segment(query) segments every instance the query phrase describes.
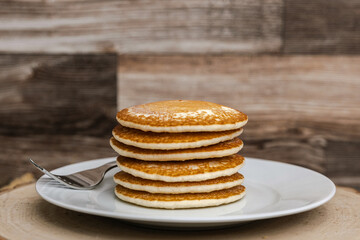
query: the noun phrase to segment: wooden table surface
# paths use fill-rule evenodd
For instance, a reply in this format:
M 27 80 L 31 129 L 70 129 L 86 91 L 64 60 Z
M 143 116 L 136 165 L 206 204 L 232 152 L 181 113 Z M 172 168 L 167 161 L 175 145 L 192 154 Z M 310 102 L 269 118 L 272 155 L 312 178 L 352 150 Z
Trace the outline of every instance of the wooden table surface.
M 36 192 L 34 183 L 28 183 L 17 187 L 5 189 L 0 194 L 0 239 L 118 239 L 183 239 L 187 238 L 196 239 L 281 239 L 360 239 L 360 193 L 350 188 L 338 187 L 336 194 L 332 200 L 320 207 L 307 212 L 290 216 L 272 219 L 257 221 L 222 229 L 213 229 L 201 231 L 188 231 L 153 229 L 128 223 L 123 221 L 79 213 L 55 206 L 43 200 Z

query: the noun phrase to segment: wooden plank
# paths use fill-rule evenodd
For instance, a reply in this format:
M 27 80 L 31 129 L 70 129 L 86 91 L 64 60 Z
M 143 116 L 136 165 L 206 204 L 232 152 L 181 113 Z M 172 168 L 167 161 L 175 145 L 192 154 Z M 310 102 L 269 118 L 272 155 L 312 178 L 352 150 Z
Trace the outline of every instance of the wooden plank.
M 109 139 L 111 134 L 111 130 L 101 137 L 97 136 L 65 135 L 40 135 L 40 134 L 28 136 L 0 136 L 1 149 L 0 156 L 0 186 L 6 185 L 15 178 L 24 174 L 30 172 L 36 177 L 40 177 L 42 173 L 32 166 L 29 162 L 30 157 L 36 161 L 46 169 L 51 170 L 68 164 L 100 158 L 117 156 L 116 155 L 109 145 Z
M 0 101 L 1 105 L 0 112 L 0 134 L 9 135 L 24 135 L 36 133 L 56 134 L 60 133 L 69 135 L 75 134 L 103 136 L 113 125 L 113 120 L 116 109 L 116 75 L 117 57 L 114 53 L 109 55 L 0 55 Z
M 357 138 L 357 141 L 347 141 L 343 142 L 331 140 L 330 139 L 327 143 L 326 159 L 327 157 L 326 167 L 328 170 L 327 174 L 331 176 L 337 184 L 344 186 L 349 186 L 360 190 L 360 138 Z
M 360 54 L 360 13 L 360 2 L 357 0 L 316 0 L 285 0 L 284 35 L 284 53 L 314 53 L 337 54 Z
M 144 53 L 221 53 L 225 52 L 236 53 L 279 52 L 282 43 L 281 38 L 283 0 L 224 1 L 202 0 L 157 0 L 135 1 L 130 0 L 112 1 L 38 1 L 1 1 L 0 6 L 0 52 L 74 53 L 95 52 Z
M 121 108 L 146 102 L 171 99 L 195 99 L 211 101 L 237 108 L 249 115 L 249 122 L 243 135 L 245 146 L 242 153 L 247 156 L 258 157 L 294 163 L 305 166 L 337 178 L 348 176 L 349 169 L 352 175 L 359 174 L 359 169 L 353 171 L 353 165 L 358 164 L 358 160 L 360 145 L 360 94 L 360 84 L 358 80 L 359 73 L 360 57 L 342 56 L 333 57 L 325 56 L 259 56 L 255 57 L 247 56 L 121 56 L 119 61 L 118 106 Z M 341 153 L 346 156 L 346 160 L 340 169 L 333 161 Z M 354 186 L 360 183 L 358 178 L 352 178 Z M 333 154 L 336 145 L 338 155 Z M 352 148 L 346 148 L 346 144 L 351 144 Z
M 14 178 L 30 171 L 37 173 L 35 169 L 27 162 L 29 157 L 37 159 L 50 169 L 67 163 L 114 155 L 108 143 L 112 128 L 116 124 L 114 118 L 116 111 L 116 74 L 117 58 L 116 54 L 102 55 L 21 55 L 0 55 L 0 143 L 1 147 L 0 160 L 0 186 L 5 184 Z

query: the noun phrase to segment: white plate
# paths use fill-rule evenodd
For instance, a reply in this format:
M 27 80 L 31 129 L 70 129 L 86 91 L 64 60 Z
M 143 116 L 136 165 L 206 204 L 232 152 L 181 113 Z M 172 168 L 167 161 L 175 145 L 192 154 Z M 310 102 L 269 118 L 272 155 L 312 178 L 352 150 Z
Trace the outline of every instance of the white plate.
M 326 177 L 314 171 L 298 166 L 277 162 L 250 158 L 246 158 L 246 164 L 240 171 L 245 177 L 244 185 L 247 189 L 247 194 L 242 200 L 222 206 L 194 209 L 173 210 L 151 209 L 130 204 L 117 199 L 113 191 L 115 186 L 112 177 L 119 169 L 113 169 L 107 173 L 103 182 L 95 190 L 74 190 L 63 187 L 46 176 L 42 176 L 37 182 L 36 187 L 38 193 L 47 201 L 61 207 L 80 212 L 97 215 L 121 219 L 137 223 L 169 227 L 208 227 L 228 225 L 262 219 L 278 217 L 307 211 L 317 207 L 330 200 L 335 195 L 335 185 Z M 51 171 L 56 174 L 67 174 L 88 168 L 96 167 L 110 161 L 114 162 L 115 158 L 105 158 L 70 165 Z

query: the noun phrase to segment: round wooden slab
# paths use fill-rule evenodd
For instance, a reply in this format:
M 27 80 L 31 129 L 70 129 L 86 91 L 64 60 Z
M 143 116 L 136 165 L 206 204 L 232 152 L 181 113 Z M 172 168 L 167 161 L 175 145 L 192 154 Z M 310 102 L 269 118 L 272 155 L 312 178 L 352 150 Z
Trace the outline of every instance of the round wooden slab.
M 40 198 L 36 192 L 34 183 L 8 191 L 3 191 L 0 195 L 0 239 L 67 239 L 154 239 L 240 239 L 275 239 L 279 240 L 286 239 L 357 239 L 360 235 L 360 224 L 359 217 L 360 201 L 360 194 L 353 189 L 338 187 L 335 197 L 328 203 L 314 210 L 296 215 L 253 222 L 224 229 L 218 229 L 202 231 L 189 231 L 152 229 L 133 225 L 118 220 L 79 213 L 57 207 L 48 203 Z

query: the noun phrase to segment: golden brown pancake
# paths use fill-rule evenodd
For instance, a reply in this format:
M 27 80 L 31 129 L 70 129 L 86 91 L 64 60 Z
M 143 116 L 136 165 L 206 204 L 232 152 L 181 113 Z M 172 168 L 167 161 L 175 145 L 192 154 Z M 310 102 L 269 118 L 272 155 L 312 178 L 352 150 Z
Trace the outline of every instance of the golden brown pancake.
M 145 149 L 139 148 L 132 146 L 126 145 L 117 141 L 113 136 L 110 140 L 110 144 L 115 151 L 121 155 L 127 157 L 134 158 L 146 161 L 182 161 L 194 159 L 200 159 L 213 158 L 227 156 L 234 154 L 240 151 L 243 146 L 243 142 L 239 139 L 235 138 L 231 140 L 223 142 L 213 145 L 197 148 L 173 150 L 163 150 Z
M 144 104 L 126 108 L 117 113 L 116 117 L 119 123 L 126 127 L 138 129 L 143 131 L 162 132 L 186 132 L 217 131 L 223 131 L 241 128 L 246 124 L 248 119 L 246 115 L 239 111 L 222 105 L 204 101 L 184 100 L 173 100 L 169 101 L 163 101 Z
M 233 187 L 242 184 L 244 177 L 240 173 L 236 173 L 232 175 L 207 180 L 203 181 L 191 182 L 168 182 L 152 180 L 144 179 L 130 175 L 122 170 L 114 175 L 114 182 L 126 188 L 140 191 L 144 191 L 154 193 L 161 193 L 174 194 L 185 193 L 208 192 L 215 191 L 219 190 Z
M 187 161 L 169 161 L 165 162 L 151 161 L 143 161 L 121 156 L 117 157 L 117 163 L 120 169 L 134 176 L 139 177 L 144 179 L 157 180 L 169 182 L 198 181 L 202 181 L 231 175 L 237 172 L 244 165 L 244 157 L 236 154 L 233 155 L 219 158 L 207 159 L 202 159 Z
M 172 194 L 151 193 L 142 191 L 133 190 L 117 185 L 115 189 L 115 193 L 118 198 L 124 201 L 143 206 L 147 207 L 160 208 L 170 209 L 187 208 L 196 208 L 201 207 L 216 206 L 236 201 L 242 198 L 245 194 L 245 187 L 241 185 L 236 186 L 231 188 L 211 192 L 207 193 L 194 193 Z
M 118 125 L 113 129 L 112 134 L 115 139 L 120 142 L 124 144 L 146 149 L 159 149 L 166 150 L 177 149 L 196 148 L 204 146 L 212 145 L 238 137 L 242 132 L 242 128 L 238 129 L 218 132 L 199 132 L 169 133 L 163 132 L 165 133 L 146 132 L 139 130 L 125 127 Z

